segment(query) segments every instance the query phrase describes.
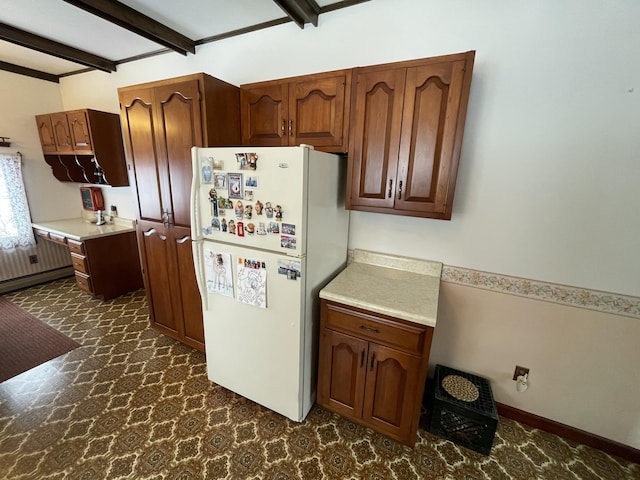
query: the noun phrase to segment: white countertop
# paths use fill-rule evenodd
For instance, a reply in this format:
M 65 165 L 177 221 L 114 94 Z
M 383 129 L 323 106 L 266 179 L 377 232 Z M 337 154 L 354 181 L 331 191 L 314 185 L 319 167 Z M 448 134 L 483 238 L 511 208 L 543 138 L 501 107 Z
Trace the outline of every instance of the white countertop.
M 354 249 L 353 261 L 333 280 L 320 292 L 320 298 L 429 326 L 436 326 L 442 262 L 438 262 L 384 254 Z
M 115 218 L 114 222 L 98 226 L 94 223 L 91 223 L 83 218 L 72 218 L 36 223 L 32 223 L 32 227 L 40 229 L 78 241 L 82 241 L 98 237 L 123 233 L 131 231 L 135 231 L 135 221 L 121 218 Z

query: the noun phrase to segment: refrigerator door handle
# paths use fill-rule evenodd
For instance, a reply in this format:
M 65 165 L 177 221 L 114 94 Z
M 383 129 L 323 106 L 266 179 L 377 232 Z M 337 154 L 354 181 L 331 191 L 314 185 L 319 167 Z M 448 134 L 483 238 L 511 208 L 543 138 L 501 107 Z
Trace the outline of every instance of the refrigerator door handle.
M 192 240 L 193 262 L 194 260 L 196 282 L 201 298 L 203 310 L 208 310 L 208 298 L 206 288 L 202 277 L 204 271 L 203 244 L 203 240 Z
M 192 175 L 191 188 L 190 205 L 191 227 L 191 235 L 193 240 L 201 240 L 202 238 L 200 231 L 200 227 L 199 208 L 197 200 L 198 182 L 199 177 L 198 158 L 198 147 L 192 147 Z

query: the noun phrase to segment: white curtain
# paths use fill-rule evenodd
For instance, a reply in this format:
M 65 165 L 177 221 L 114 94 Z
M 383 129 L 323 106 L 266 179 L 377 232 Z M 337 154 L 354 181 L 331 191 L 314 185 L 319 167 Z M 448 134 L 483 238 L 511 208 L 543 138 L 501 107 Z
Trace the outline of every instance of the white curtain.
M 27 247 L 35 245 L 35 241 L 31 225 L 31 219 L 22 176 L 20 154 L 12 155 L 0 154 L 0 249 L 6 250 L 21 247 Z

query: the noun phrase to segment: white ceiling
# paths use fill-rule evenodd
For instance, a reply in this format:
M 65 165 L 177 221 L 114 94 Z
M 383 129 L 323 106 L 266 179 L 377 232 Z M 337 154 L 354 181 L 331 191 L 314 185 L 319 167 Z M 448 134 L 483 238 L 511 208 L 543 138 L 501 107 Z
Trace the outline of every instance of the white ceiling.
M 0 0 L 0 22 L 11 26 L 116 62 L 125 59 L 154 52 L 166 48 L 61 0 Z M 124 4 L 144 14 L 195 41 L 266 22 L 287 17 L 286 13 L 272 0 L 119 0 Z M 5 41 L 0 39 L 0 61 L 55 75 L 60 75 L 86 69 L 85 65 L 65 60 Z M 315 0 L 320 7 L 342 3 L 358 3 L 333 0 Z M 317 28 L 310 24 L 305 25 L 306 29 L 321 28 L 322 18 L 320 15 Z M 174 51 L 166 55 L 181 55 Z

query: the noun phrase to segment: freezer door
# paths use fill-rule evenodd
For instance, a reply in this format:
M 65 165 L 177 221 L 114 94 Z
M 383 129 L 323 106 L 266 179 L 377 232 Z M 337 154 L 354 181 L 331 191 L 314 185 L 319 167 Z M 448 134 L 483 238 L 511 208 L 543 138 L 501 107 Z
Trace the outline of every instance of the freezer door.
M 308 147 L 257 148 L 253 147 L 230 147 L 226 148 L 199 148 L 193 150 L 194 183 L 192 215 L 198 217 L 191 223 L 199 230 L 193 235 L 211 240 L 299 256 L 306 253 L 306 225 L 308 170 Z
M 304 381 L 306 376 L 311 375 L 312 363 L 311 352 L 306 351 L 305 344 L 311 344 L 308 337 L 312 335 L 312 320 L 305 318 L 304 280 L 306 275 L 304 259 L 297 259 L 272 253 L 219 244 L 205 240 L 203 244 L 203 256 L 230 256 L 234 287 L 234 297 L 213 293 L 207 293 L 207 308 L 204 312 L 205 340 L 208 376 L 210 380 L 293 420 L 300 421 L 304 419 L 312 405 L 316 386 Z M 238 259 L 264 263 L 266 270 L 266 309 L 239 302 L 235 297 L 238 293 Z M 293 279 L 293 275 L 285 271 L 287 266 L 300 268 L 300 277 Z M 205 283 L 216 278 L 210 280 L 205 274 Z

